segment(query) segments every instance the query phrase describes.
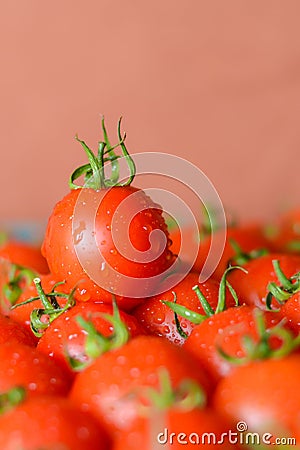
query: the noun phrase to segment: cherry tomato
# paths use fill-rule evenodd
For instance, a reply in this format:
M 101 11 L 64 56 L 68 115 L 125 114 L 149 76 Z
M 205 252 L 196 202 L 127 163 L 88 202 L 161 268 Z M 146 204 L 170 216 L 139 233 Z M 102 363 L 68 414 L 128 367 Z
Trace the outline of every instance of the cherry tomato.
M 236 291 L 237 294 L 245 303 L 255 305 L 261 308 L 266 308 L 266 298 L 269 291 L 268 288 L 269 283 L 273 282 L 280 286 L 278 278 L 274 269 L 273 261 L 279 261 L 281 269 L 286 276 L 290 277 L 300 270 L 300 256 L 287 254 L 277 254 L 271 253 L 250 261 L 243 266 L 246 272 L 236 271 L 232 271 L 228 276 L 228 280 Z
M 23 386 L 26 390 L 28 395 L 46 394 L 67 395 L 71 385 L 71 381 L 67 373 L 52 360 L 48 357 L 40 352 L 35 348 L 20 343 L 8 342 L 0 346 L 0 392 L 5 392 L 14 387 L 19 386 Z
M 120 348 L 112 352 L 108 352 L 98 358 L 88 367 L 77 375 L 72 386 L 71 397 L 74 402 L 100 419 L 103 419 L 112 433 L 131 425 L 139 415 L 141 397 L 147 387 L 158 388 L 158 371 L 163 367 L 169 374 L 172 385 L 175 389 L 184 379 L 191 379 L 202 387 L 205 393 L 210 393 L 212 388 L 205 372 L 200 365 L 181 348 L 162 338 L 151 336 L 137 336 Z
M 61 449 L 84 450 L 109 450 L 111 447 L 110 440 L 103 428 L 89 415 L 79 410 L 66 398 L 44 395 L 29 399 L 2 415 L 0 419 L 0 448 L 5 449 L 43 449 L 48 450 Z
M 221 380 L 217 386 L 214 397 L 214 404 L 217 410 L 231 420 L 244 421 L 247 425 L 250 431 L 261 433 L 269 433 L 279 437 L 288 435 L 300 438 L 299 416 L 300 402 L 300 392 L 298 388 L 298 376 L 300 368 L 300 357 L 297 353 L 280 359 L 270 359 L 249 364 L 245 366 L 238 367 L 229 375 Z
M 46 354 L 63 365 L 65 369 L 69 371 L 74 375 L 74 370 L 70 364 L 71 359 L 78 364 L 79 362 L 82 367 L 90 362 L 97 356 L 115 347 L 114 344 L 123 345 L 128 338 L 127 331 L 130 336 L 136 336 L 140 334 L 144 334 L 144 331 L 136 319 L 125 312 L 119 311 L 119 317 L 113 316 L 113 307 L 110 305 L 88 301 L 90 302 L 80 302 L 70 309 L 66 311 L 56 319 L 52 323 L 46 330 L 40 339 L 37 346 L 38 350 Z M 87 326 L 82 325 L 78 322 L 78 318 L 83 319 Z M 113 334 L 115 337 L 114 341 L 110 340 Z M 122 330 L 119 330 L 122 325 Z M 111 337 L 107 339 L 104 337 Z

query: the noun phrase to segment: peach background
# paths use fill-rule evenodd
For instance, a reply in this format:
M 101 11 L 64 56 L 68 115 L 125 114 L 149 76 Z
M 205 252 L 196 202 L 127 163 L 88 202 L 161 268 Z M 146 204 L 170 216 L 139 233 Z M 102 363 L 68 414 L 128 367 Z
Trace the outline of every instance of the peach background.
M 1 5 L 0 31 L 1 51 L 1 140 L 0 215 L 2 219 L 45 221 L 55 202 L 68 191 L 67 180 L 73 168 L 85 161 L 81 148 L 74 138 L 76 132 L 94 148 L 100 136 L 100 115 L 105 115 L 110 133 L 114 136 L 117 119 L 123 114 L 123 128 L 128 133 L 127 143 L 132 152 L 146 151 L 162 151 L 182 156 L 197 164 L 212 180 L 227 208 L 245 218 L 270 218 L 282 208 L 298 204 L 299 191 L 300 37 L 299 19 L 300 5 L 298 1 L 186 0 L 119 1 L 107 0 L 53 0 L 49 2 L 37 0 L 4 0 Z

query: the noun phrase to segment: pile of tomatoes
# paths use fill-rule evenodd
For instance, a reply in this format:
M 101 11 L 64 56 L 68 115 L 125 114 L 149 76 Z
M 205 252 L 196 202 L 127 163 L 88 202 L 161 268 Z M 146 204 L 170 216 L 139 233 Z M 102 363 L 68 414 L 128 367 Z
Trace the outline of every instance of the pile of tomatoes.
M 267 448 L 271 443 L 280 448 L 296 448 L 300 440 L 300 391 L 298 387 L 300 362 L 300 211 L 293 211 L 280 218 L 271 236 L 263 224 L 235 225 L 228 228 L 224 252 L 218 266 L 208 280 L 199 284 L 199 275 L 210 247 L 211 235 L 199 222 L 200 246 L 193 268 L 184 277 L 179 276 L 184 264 L 175 265 L 181 241 L 177 231 L 168 230 L 162 209 L 141 190 L 131 186 L 134 175 L 134 163 L 128 154 L 118 125 L 119 146 L 128 161 L 131 176 L 123 182 L 119 181 L 117 148 L 110 145 L 103 121 L 104 138 L 96 155 L 80 140 L 90 162 L 75 170 L 70 179 L 70 192 L 56 204 L 49 220 L 41 248 L 9 240 L 0 247 L 1 269 L 0 368 L 0 448 L 4 450 L 30 449 L 57 450 L 120 450 L 200 448 L 222 447 L 226 449 Z M 83 220 L 73 223 L 77 203 L 97 205 L 92 233 L 99 250 L 99 262 L 88 270 L 78 256 L 78 248 L 88 244 L 90 230 Z M 125 229 L 133 248 L 141 253 L 151 251 L 151 258 L 143 260 L 128 257 L 126 238 L 117 244 L 113 235 Z M 173 286 L 158 294 L 152 280 L 164 282 L 163 273 L 174 265 Z M 113 219 L 118 207 L 125 199 L 137 212 L 129 222 L 124 214 Z M 147 280 L 140 295 L 128 296 L 130 278 Z M 151 245 L 151 233 L 156 230 L 165 236 L 165 249 Z M 104 173 L 105 163 L 112 165 L 109 178 Z M 83 187 L 75 183 L 81 176 L 84 180 Z

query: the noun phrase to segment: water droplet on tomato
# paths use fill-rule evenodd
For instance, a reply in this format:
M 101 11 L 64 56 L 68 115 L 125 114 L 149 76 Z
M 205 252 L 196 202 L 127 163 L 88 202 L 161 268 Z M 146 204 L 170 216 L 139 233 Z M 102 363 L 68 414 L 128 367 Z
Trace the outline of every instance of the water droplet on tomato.
M 157 313 L 153 320 L 154 320 L 155 323 L 160 324 L 165 320 L 165 314 L 163 313 Z
M 80 221 L 78 227 L 74 229 L 73 236 L 74 240 L 74 244 L 77 245 L 78 245 L 80 241 L 82 241 L 84 234 L 83 232 L 86 230 L 86 225 L 84 221 Z

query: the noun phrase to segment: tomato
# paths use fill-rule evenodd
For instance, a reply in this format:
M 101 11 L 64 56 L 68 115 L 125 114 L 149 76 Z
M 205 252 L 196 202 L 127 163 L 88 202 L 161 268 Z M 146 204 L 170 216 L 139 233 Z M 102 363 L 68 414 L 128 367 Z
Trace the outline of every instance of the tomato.
M 66 398 L 62 398 L 46 395 L 28 399 L 14 408 L 2 415 L 0 419 L 0 449 L 35 449 L 52 450 L 56 449 L 89 450 L 109 450 L 111 447 L 109 438 L 99 423 L 95 422 L 91 416 L 79 410 Z
M 280 314 L 283 320 L 287 322 L 288 327 L 292 329 L 294 333 L 299 334 L 300 332 L 300 294 L 299 292 L 291 296 L 291 298 L 286 301 L 280 309 Z
M 192 449 L 199 446 L 204 449 L 209 449 L 219 444 L 220 448 L 225 445 L 227 450 L 240 448 L 240 446 L 231 444 L 226 436 L 230 427 L 223 417 L 211 408 L 200 409 L 200 408 L 184 411 L 172 408 L 166 411 L 152 410 L 153 417 L 147 418 L 141 418 L 132 426 L 119 432 L 117 436 L 114 440 L 113 450 L 151 450 L 158 445 L 162 447 L 167 446 L 175 450 L 179 450 L 183 448 Z
M 45 274 L 49 272 L 49 270 L 46 259 L 42 256 L 40 248 L 22 242 L 16 241 L 7 241 L 4 245 L 0 247 L 0 258 L 7 260 L 14 264 L 28 268 L 33 270 L 40 274 Z
M 199 275 L 195 272 L 190 272 L 187 276 L 172 289 L 148 299 L 133 311 L 134 316 L 138 319 L 149 333 L 165 337 L 175 344 L 182 345 L 185 339 L 178 331 L 174 317 L 174 313 L 163 301 L 167 301 L 174 302 L 174 292 L 177 304 L 182 305 L 191 310 L 200 314 L 204 314 L 203 308 L 196 293 L 192 288 L 199 283 Z M 219 284 L 215 281 L 211 279 L 206 282 L 199 285 L 200 289 L 213 309 L 217 306 L 218 298 Z M 194 324 L 186 318 L 178 316 L 181 327 L 188 336 L 194 327 Z
M 300 439 L 299 415 L 300 405 L 300 394 L 298 376 L 300 369 L 300 357 L 297 353 L 280 359 L 270 359 L 249 364 L 245 366 L 238 367 L 229 375 L 221 380 L 216 388 L 213 401 L 217 410 L 231 420 L 244 421 L 250 430 L 260 433 L 269 433 L 280 437 L 288 434 Z
M 232 242 L 232 241 L 240 247 L 241 252 L 245 253 L 249 253 L 254 250 L 269 249 L 269 243 L 264 234 L 263 228 L 259 225 L 253 224 L 247 224 L 249 225 L 233 226 L 228 227 L 226 231 L 226 239 L 224 249 L 222 253 L 223 237 L 224 232 L 222 230 L 213 232 L 213 234 L 205 235 L 200 240 L 200 245 L 197 257 L 193 269 L 198 272 L 200 272 L 208 256 L 210 250 L 212 239 L 216 242 L 216 249 L 219 245 L 222 254 L 221 258 L 217 266 L 212 275 L 215 279 L 221 279 L 222 276 L 229 263 L 234 264 L 239 262 L 236 259 L 236 251 Z M 179 252 L 178 245 L 178 240 L 176 237 L 175 246 L 171 246 L 171 250 L 177 253 Z M 189 255 L 181 255 L 184 260 L 190 261 Z
M 273 282 L 280 286 L 278 278 L 274 269 L 273 261 L 278 260 L 282 271 L 288 278 L 300 271 L 300 256 L 288 254 L 277 254 L 271 253 L 250 261 L 244 265 L 244 269 L 248 272 L 232 271 L 228 276 L 228 280 L 236 291 L 237 295 L 246 303 L 250 305 L 255 305 L 261 308 L 266 308 L 266 298 L 269 291 L 268 288 L 269 283 Z M 279 307 L 276 302 L 274 306 Z
M 51 359 L 34 348 L 20 343 L 8 342 L 0 346 L 0 392 L 4 392 L 16 386 L 23 386 L 30 395 L 44 394 L 44 393 L 60 395 L 66 395 L 69 391 L 71 382 L 67 373 L 63 370 Z
M 83 248 L 91 237 L 90 231 L 83 224 L 82 239 L 76 245 L 72 230 L 74 210 L 79 197 L 81 190 L 73 190 L 60 202 L 56 205 L 49 221 L 42 250 L 48 262 L 51 272 L 60 279 L 66 280 L 66 285 L 72 289 L 78 283 L 77 299 L 99 301 L 111 303 L 111 292 L 116 292 L 119 306 L 126 309 L 131 308 L 142 300 L 134 299 L 125 298 L 121 293 L 130 291 L 130 282 L 136 278 L 146 278 L 142 288 L 138 295 L 147 297 L 154 288 L 150 279 L 162 273 L 172 264 L 172 255 L 167 246 L 161 254 L 151 262 L 141 263 L 121 255 L 126 253 L 127 241 L 123 240 L 124 248 L 120 241 L 118 249 L 113 241 L 112 224 L 112 218 L 118 206 L 126 199 L 130 202 L 129 208 L 145 209 L 139 212 L 131 221 L 129 231 L 130 244 L 141 253 L 150 249 L 149 235 L 155 230 L 160 230 L 167 239 L 168 234 L 161 210 L 141 191 L 129 186 L 96 191 L 92 189 L 84 188 L 84 202 L 92 204 L 99 204 L 95 218 L 95 236 L 97 247 L 101 252 L 104 261 L 100 257 L 92 261 L 95 282 L 80 262 L 77 255 L 79 245 Z M 114 224 L 115 228 L 127 230 L 128 222 L 121 219 Z M 114 269 L 116 275 L 111 273 L 110 266 Z M 159 253 L 159 247 L 155 250 Z
M 97 157 L 83 141 L 79 141 L 87 154 L 89 163 L 75 170 L 71 177 L 70 183 L 71 191 L 60 201 L 55 206 L 49 219 L 42 247 L 42 252 L 48 262 L 51 272 L 60 279 L 64 279 L 70 288 L 78 285 L 77 298 L 84 301 L 89 300 L 111 303 L 112 299 L 111 294 L 115 294 L 120 307 L 129 310 L 144 298 L 152 294 L 168 268 L 174 263 L 174 257 L 169 248 L 171 243 L 161 207 L 157 204 L 142 190 L 130 186 L 135 174 L 135 166 L 128 153 L 121 135 L 119 121 L 119 144 L 126 158 L 131 175 L 127 181 L 119 181 L 118 168 L 118 158 L 108 140 L 103 120 L 102 123 L 104 142 L 100 142 Z M 108 180 L 105 175 L 105 160 L 111 164 L 111 174 Z M 79 186 L 73 181 L 84 174 L 85 185 Z
M 244 305 L 230 308 L 207 319 L 195 327 L 190 335 L 185 342 L 184 348 L 192 354 L 209 372 L 214 379 L 219 380 L 233 371 L 236 365 L 241 364 L 246 364 L 250 359 L 272 357 L 272 350 L 281 346 L 281 339 L 277 337 L 275 326 L 281 321 L 282 317 L 277 313 L 258 310 L 252 306 Z M 220 352 L 220 350 L 229 357 L 224 357 Z M 250 339 L 252 346 L 248 347 Z M 246 348 L 246 343 L 245 339 L 247 339 L 248 346 Z M 261 316 L 256 316 L 258 312 Z
M 7 342 L 18 344 L 18 343 L 22 343 L 34 347 L 36 344 L 36 340 L 31 332 L 23 325 L 18 323 L 11 319 L 0 314 L 0 345 L 1 345 Z
M 113 432 L 129 427 L 139 415 L 140 407 L 140 398 L 146 388 L 158 388 L 158 372 L 163 366 L 168 373 L 174 389 L 185 379 L 194 380 L 209 395 L 212 388 L 205 372 L 200 365 L 181 348 L 162 338 L 151 336 L 139 336 L 131 339 L 128 343 L 112 352 L 108 352 L 98 358 L 88 367 L 77 375 L 74 381 L 70 395 L 72 400 L 82 408 L 105 422 L 108 428 Z
M 36 287 L 36 285 L 33 280 L 22 293 L 12 309 L 7 310 L 7 315 L 13 319 L 17 322 L 23 324 L 30 330 L 31 315 L 33 310 L 39 308 L 43 308 L 43 305 L 41 301 L 38 297 L 38 293 Z M 40 280 L 43 291 L 47 294 L 50 293 L 53 289 L 57 292 L 63 293 L 67 296 L 58 298 L 58 302 L 62 307 L 66 304 L 67 298 L 71 291 L 66 287 L 65 283 L 60 281 L 50 273 L 51 274 L 44 275 L 40 277 Z M 25 302 L 36 297 L 37 299 L 31 302 L 23 304 Z M 55 288 L 56 284 L 58 286 Z
M 88 301 L 90 302 L 81 302 L 65 312 L 52 322 L 40 339 L 37 346 L 38 350 L 46 354 L 60 363 L 69 371 L 74 375 L 74 370 L 70 365 L 70 358 L 83 367 L 89 363 L 94 358 L 114 347 L 114 343 L 121 345 L 128 339 L 127 332 L 120 330 L 120 322 L 127 329 L 130 336 L 134 336 L 145 333 L 135 318 L 124 312 L 120 311 L 119 318 L 113 317 L 113 307 L 109 305 Z M 89 322 L 85 328 L 77 322 L 79 317 Z M 105 337 L 112 336 L 115 332 L 117 342 L 109 341 L 108 338 L 105 342 Z M 111 316 L 112 321 L 107 320 L 107 316 Z M 91 352 L 89 352 L 89 346 L 93 346 Z M 100 332 L 101 338 L 96 334 Z M 120 338 L 122 342 L 118 342 Z M 125 336 L 121 335 L 123 332 Z

